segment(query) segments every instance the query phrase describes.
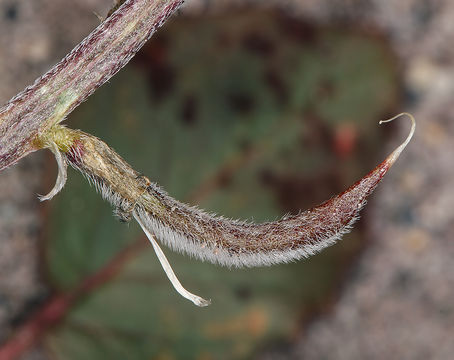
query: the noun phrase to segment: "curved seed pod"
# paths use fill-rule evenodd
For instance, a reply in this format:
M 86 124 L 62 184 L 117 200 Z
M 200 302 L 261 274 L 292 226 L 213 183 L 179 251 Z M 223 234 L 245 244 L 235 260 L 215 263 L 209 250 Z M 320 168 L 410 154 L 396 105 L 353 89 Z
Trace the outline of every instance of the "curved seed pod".
M 142 228 L 152 244 L 159 259 L 171 282 L 179 293 L 200 306 L 207 306 L 209 302 L 185 290 L 177 279 L 155 238 L 177 251 L 185 253 L 200 259 L 227 266 L 261 266 L 287 262 L 307 257 L 333 244 L 349 231 L 359 214 L 367 199 L 410 141 L 415 131 L 415 120 L 410 114 L 402 113 L 391 119 L 379 123 L 391 121 L 402 115 L 407 115 L 411 120 L 412 126 L 407 139 L 373 170 L 345 191 L 318 206 L 295 215 L 286 217 L 278 221 L 257 224 L 232 220 L 210 214 L 177 201 L 145 177 L 133 169 L 113 150 L 106 144 L 94 136 L 75 130 L 71 130 L 61 126 L 54 128 L 51 139 L 46 139 L 47 144 L 54 144 L 52 150 L 58 154 L 57 148 L 64 154 L 64 158 L 75 168 L 82 172 L 104 197 L 114 205 L 116 214 L 123 220 L 129 220 L 132 214 Z M 57 193 L 53 190 L 46 199 Z M 60 189 L 62 185 L 60 180 L 56 188 Z M 60 167 L 65 165 L 58 161 Z
M 178 202 L 154 184 L 150 185 L 135 206 L 134 212 L 148 230 L 155 234 L 158 239 L 174 250 L 189 254 L 200 259 L 227 266 L 261 266 L 292 261 L 307 257 L 333 244 L 349 231 L 354 222 L 358 219 L 361 208 L 365 205 L 367 197 L 371 194 L 408 143 L 413 135 L 415 128 L 414 118 L 410 114 L 404 113 L 397 116 L 408 115 L 412 122 L 412 128 L 406 140 L 380 164 L 368 174 L 345 191 L 316 207 L 292 216 L 288 216 L 278 221 L 258 224 L 236 221 L 215 216 Z M 397 117 L 380 122 L 392 121 Z
M 197 208 L 181 203 L 170 196 L 157 185 L 133 169 L 105 143 L 91 135 L 61 127 L 60 132 L 54 131 L 54 137 L 71 141 L 71 146 L 66 145 L 60 147 L 69 163 L 84 174 L 96 187 L 104 197 L 112 203 L 122 218 L 129 219 L 131 213 L 159 240 L 174 250 L 188 254 L 200 259 L 227 266 L 257 266 L 268 265 L 295 260 L 309 256 L 334 243 L 351 228 L 367 199 L 409 142 L 415 130 L 415 120 L 410 114 L 402 113 L 386 122 L 403 115 L 409 116 L 412 122 L 411 130 L 406 140 L 381 163 L 369 173 L 342 193 L 335 196 L 318 206 L 295 215 L 285 217 L 277 221 L 258 224 L 227 219 L 207 213 Z

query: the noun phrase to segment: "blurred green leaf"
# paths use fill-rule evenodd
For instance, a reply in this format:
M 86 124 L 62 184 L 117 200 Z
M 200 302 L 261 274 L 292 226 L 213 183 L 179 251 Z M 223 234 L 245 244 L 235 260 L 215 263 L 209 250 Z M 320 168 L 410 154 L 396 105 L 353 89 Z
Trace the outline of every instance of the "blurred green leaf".
M 379 146 L 382 139 L 375 123 L 394 106 L 398 98 L 396 77 L 393 60 L 383 40 L 375 36 L 340 29 L 309 26 L 275 13 L 251 12 L 207 19 L 175 19 L 144 49 L 136 60 L 76 111 L 71 120 L 80 128 L 100 137 L 113 147 L 129 162 L 180 200 L 189 200 L 208 210 L 232 217 L 257 221 L 272 220 L 288 212 L 312 206 L 346 187 L 376 165 L 377 154 L 384 155 Z M 300 325 L 299 320 L 331 295 L 345 266 L 361 246 L 361 231 L 353 231 L 344 242 L 306 261 L 269 268 L 238 270 L 223 269 L 166 251 L 182 283 L 190 290 L 214 301 L 209 308 L 199 309 L 176 294 L 162 271 L 150 246 L 127 264 L 118 276 L 80 301 L 57 330 L 46 339 L 56 359 L 107 359 L 182 358 L 217 359 L 250 358 L 254 351 L 280 339 L 288 339 Z M 52 205 L 47 248 L 47 265 L 51 280 L 57 289 L 68 290 L 102 267 L 140 234 L 137 226 L 121 224 L 113 219 L 109 208 L 79 175 L 71 174 L 68 184 Z M 345 125 L 352 138 L 341 136 Z M 341 145 L 348 148 L 340 155 L 335 151 Z

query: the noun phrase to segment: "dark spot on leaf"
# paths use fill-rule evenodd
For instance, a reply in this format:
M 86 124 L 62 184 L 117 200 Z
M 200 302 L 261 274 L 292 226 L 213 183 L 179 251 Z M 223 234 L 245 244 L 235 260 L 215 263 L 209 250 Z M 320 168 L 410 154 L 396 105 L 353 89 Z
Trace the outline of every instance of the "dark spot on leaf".
M 150 85 L 152 93 L 153 100 L 157 102 L 161 100 L 171 93 L 174 87 L 175 79 L 175 74 L 172 67 L 168 64 L 156 64 L 150 71 L 149 77 Z
M 223 51 L 227 50 L 225 49 L 232 46 L 232 40 L 229 33 L 225 32 L 221 32 L 217 37 L 217 44 Z
M 232 175 L 233 175 L 230 171 L 226 170 L 227 171 L 222 171 L 218 176 L 217 183 L 218 183 L 220 188 L 226 188 L 231 184 L 232 180 Z
M 302 146 L 306 149 L 317 149 L 325 147 L 326 148 L 333 144 L 333 134 L 332 129 L 325 119 L 316 114 L 312 109 L 308 109 L 303 112 L 302 119 L 304 123 L 308 130 L 307 130 L 302 137 Z
M 273 185 L 275 176 L 272 170 L 268 168 L 265 168 L 264 170 L 263 168 L 259 175 L 260 181 L 262 183 L 265 185 Z
M 253 146 L 250 140 L 251 139 L 244 138 L 239 141 L 239 147 L 243 153 L 244 155 L 249 154 L 252 150 L 253 152 Z
M 199 105 L 197 100 L 195 96 L 191 94 L 192 95 L 186 95 L 183 101 L 181 112 L 182 119 L 185 124 L 190 125 L 194 125 L 196 122 L 198 118 L 198 111 Z
M 320 98 L 333 98 L 336 93 L 336 88 L 332 80 L 328 79 L 324 79 L 320 84 L 317 90 L 317 97 Z
M 257 55 L 264 56 L 271 56 L 274 51 L 274 46 L 271 40 L 264 35 L 256 32 L 252 32 L 244 36 L 243 41 L 243 45 L 245 49 Z
M 255 103 L 253 97 L 247 94 L 241 93 L 232 93 L 227 96 L 228 102 L 232 109 L 237 112 L 244 114 L 251 112 L 253 110 Z
M 317 34 L 317 30 L 311 25 L 307 23 L 297 19 L 285 16 L 279 17 L 279 23 L 281 31 L 290 39 L 300 42 L 311 44 L 315 42 Z
M 135 57 L 134 62 L 141 67 L 148 75 L 150 90 L 151 88 L 152 99 L 156 102 L 160 101 L 170 94 L 175 87 L 176 74 L 174 68 L 168 60 L 168 39 L 162 35 L 155 38 L 151 45 L 147 47 Z
M 265 84 L 269 87 L 279 103 L 284 104 L 288 97 L 288 91 L 286 86 L 282 79 L 276 71 L 272 70 L 265 71 L 264 78 Z
M 252 296 L 252 292 L 249 286 L 245 285 L 240 285 L 242 286 L 237 286 L 235 290 L 235 294 L 238 299 L 245 301 L 249 300 Z

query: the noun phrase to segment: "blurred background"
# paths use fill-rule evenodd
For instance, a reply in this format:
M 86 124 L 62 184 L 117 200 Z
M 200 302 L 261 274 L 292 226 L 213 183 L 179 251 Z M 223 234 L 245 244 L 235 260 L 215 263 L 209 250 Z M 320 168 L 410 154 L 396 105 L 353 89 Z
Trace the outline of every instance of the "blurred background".
M 155 35 L 126 68 L 71 114 L 66 124 L 102 138 L 131 164 L 178 199 L 232 218 L 267 221 L 311 207 L 342 191 L 373 168 L 409 133 L 408 119 L 378 127 L 378 121 L 406 110 L 414 113 L 418 124 L 414 139 L 371 198 L 354 230 L 336 245 L 307 260 L 291 264 L 255 269 L 225 269 L 164 250 L 185 288 L 213 301 L 211 307 L 199 309 L 179 296 L 170 285 L 151 248 L 136 224 L 121 224 L 111 215 L 111 209 L 77 172 L 70 170 L 67 186 L 53 201 L 39 204 L 36 194 L 48 193 L 56 178 L 56 162 L 46 150 L 31 155 L 0 175 L 0 349 L 14 349 L 2 359 L 334 359 L 451 359 L 454 352 L 454 270 L 453 213 L 454 97 L 454 4 L 448 0 L 343 1 L 311 0 L 276 1 L 188 0 L 186 6 Z M 0 103 L 4 103 L 60 59 L 100 22 L 94 14 L 106 15 L 112 0 L 0 0 Z M 18 342 L 16 334 L 27 334 Z

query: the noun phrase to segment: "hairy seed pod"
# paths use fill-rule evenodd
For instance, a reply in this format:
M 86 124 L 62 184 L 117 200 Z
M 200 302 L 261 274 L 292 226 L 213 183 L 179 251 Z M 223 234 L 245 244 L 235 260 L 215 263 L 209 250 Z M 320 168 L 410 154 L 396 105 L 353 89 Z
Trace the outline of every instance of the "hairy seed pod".
M 121 220 L 126 221 L 134 217 L 140 225 L 151 242 L 160 261 L 169 278 L 179 293 L 200 306 L 207 306 L 208 302 L 185 290 L 178 281 L 155 238 L 175 250 L 206 261 L 230 267 L 248 267 L 269 265 L 288 262 L 308 257 L 333 244 L 351 229 L 367 199 L 410 141 L 415 130 L 415 120 L 410 114 L 404 113 L 391 119 L 379 122 L 388 122 L 403 114 L 409 116 L 412 122 L 411 130 L 406 140 L 373 170 L 345 191 L 313 208 L 277 221 L 257 224 L 229 219 L 204 212 L 198 208 L 181 203 L 170 196 L 157 185 L 135 170 L 112 149 L 100 139 L 85 133 L 60 126 L 53 131 L 54 138 L 60 140 L 59 144 L 54 144 L 48 138 L 49 146 L 55 154 L 60 168 L 57 184 L 45 200 L 50 198 L 63 186 L 60 179 L 66 179 L 66 161 L 81 172 L 114 207 Z M 58 148 L 65 156 L 65 166 L 61 165 L 61 156 Z

